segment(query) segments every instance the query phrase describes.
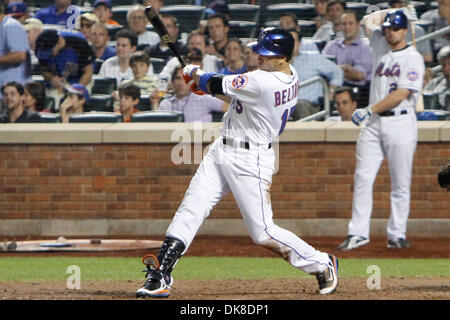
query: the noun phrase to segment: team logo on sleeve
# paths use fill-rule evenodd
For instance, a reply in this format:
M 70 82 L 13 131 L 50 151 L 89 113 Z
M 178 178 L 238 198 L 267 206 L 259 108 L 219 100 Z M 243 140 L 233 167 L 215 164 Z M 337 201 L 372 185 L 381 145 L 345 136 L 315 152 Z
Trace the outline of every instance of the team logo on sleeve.
M 232 84 L 233 88 L 238 89 L 242 89 L 246 86 L 248 82 L 248 77 L 244 74 L 242 74 L 237 76 L 233 79 Z
M 419 74 L 417 70 L 413 69 L 409 69 L 407 73 L 407 78 L 411 81 L 415 81 L 419 78 Z

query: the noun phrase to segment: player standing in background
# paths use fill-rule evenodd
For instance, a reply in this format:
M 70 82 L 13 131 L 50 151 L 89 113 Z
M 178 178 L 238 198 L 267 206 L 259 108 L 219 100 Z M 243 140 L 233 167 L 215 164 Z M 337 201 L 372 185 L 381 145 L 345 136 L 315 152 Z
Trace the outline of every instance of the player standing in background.
M 143 287 L 137 290 L 136 297 L 169 297 L 172 281 L 171 272 L 177 261 L 187 250 L 198 230 L 213 208 L 228 192 L 232 192 L 237 202 L 245 224 L 254 242 L 278 253 L 293 266 L 317 277 L 320 294 L 330 294 L 336 290 L 338 283 L 338 261 L 336 257 L 319 251 L 309 245 L 294 234 L 274 224 L 269 191 L 274 170 L 275 156 L 271 143 L 283 132 L 289 116 L 296 107 L 298 91 L 298 79 L 294 68 L 289 64 L 294 46 L 294 39 L 289 32 L 274 28 L 267 28 L 261 31 L 258 41 L 247 45 L 258 54 L 258 69 L 249 73 L 227 76 L 203 71 L 196 65 L 188 65 L 183 70 L 185 81 L 190 84 L 191 90 L 198 94 L 209 93 L 231 104 L 225 116 L 221 137 L 214 142 L 200 165 L 167 231 L 165 240 L 157 258 L 152 256 L 148 264 L 147 279 Z
M 384 12 L 378 12 L 372 14 L 378 16 L 380 22 L 384 20 L 380 27 L 374 27 L 375 19 L 369 15 L 363 19 L 364 26 L 369 37 L 375 60 L 370 90 L 369 106 L 363 109 L 356 109 L 351 120 L 358 125 L 367 120 L 360 132 L 356 149 L 356 166 L 354 178 L 354 190 L 352 216 L 348 229 L 348 238 L 338 247 L 342 250 L 350 250 L 369 243 L 369 230 L 373 204 L 373 187 L 377 173 L 384 158 L 387 157 L 391 182 L 391 212 L 387 227 L 388 248 L 410 248 L 410 243 L 406 241 L 407 222 L 410 209 L 410 193 L 412 174 L 412 166 L 418 135 L 416 123 L 415 106 L 419 98 L 422 87 L 425 67 L 423 58 L 413 46 L 407 45 L 408 19 L 402 10 Z

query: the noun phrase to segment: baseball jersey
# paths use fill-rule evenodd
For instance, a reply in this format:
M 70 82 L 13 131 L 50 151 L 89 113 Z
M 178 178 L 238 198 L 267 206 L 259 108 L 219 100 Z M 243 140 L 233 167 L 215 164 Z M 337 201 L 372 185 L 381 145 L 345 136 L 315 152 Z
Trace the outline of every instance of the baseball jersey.
M 269 72 L 261 70 L 256 70 L 245 74 L 224 76 L 222 84 L 224 94 L 232 98 L 228 111 L 225 116 L 222 132 L 222 136 L 237 137 L 255 144 L 269 144 L 282 133 L 289 117 L 295 109 L 298 93 L 299 85 L 297 74 L 294 68 L 290 66 L 291 75 L 281 72 Z
M 392 110 L 414 108 L 419 98 L 422 87 L 425 68 L 423 57 L 413 46 L 406 46 L 404 49 L 392 51 L 380 29 L 376 29 L 372 34 L 371 39 L 371 44 L 375 60 L 371 83 L 369 104 L 374 104 L 380 101 L 386 97 L 393 91 L 399 88 L 409 89 L 414 92 L 408 98 L 404 100 Z

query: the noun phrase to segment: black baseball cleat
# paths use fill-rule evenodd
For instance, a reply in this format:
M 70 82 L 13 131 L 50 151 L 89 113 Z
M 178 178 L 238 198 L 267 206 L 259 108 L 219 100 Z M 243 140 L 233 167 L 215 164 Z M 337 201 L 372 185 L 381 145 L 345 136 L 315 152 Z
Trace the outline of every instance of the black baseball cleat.
M 162 271 L 159 270 L 159 263 L 157 259 L 154 255 L 149 254 L 143 258 L 143 262 L 147 267 L 147 269 L 143 271 L 148 273 L 145 274 L 147 279 L 143 286 L 136 291 L 136 297 L 139 298 L 162 298 L 170 296 L 170 285 L 172 284 L 173 280 L 171 276 L 164 277 Z
M 389 239 L 388 241 L 387 248 L 392 249 L 401 249 L 410 248 L 411 246 L 411 245 L 406 239 L 400 238 L 396 238 L 394 239 Z
M 322 272 L 314 274 L 318 280 L 319 288 L 319 293 L 324 295 L 331 294 L 335 292 L 338 285 L 338 259 L 333 255 L 328 254 L 329 260 L 326 270 Z
M 359 236 L 353 235 L 349 235 L 344 242 L 339 245 L 338 248 L 339 249 L 343 251 L 346 251 L 354 249 L 365 245 L 369 243 L 370 241 L 369 239 Z

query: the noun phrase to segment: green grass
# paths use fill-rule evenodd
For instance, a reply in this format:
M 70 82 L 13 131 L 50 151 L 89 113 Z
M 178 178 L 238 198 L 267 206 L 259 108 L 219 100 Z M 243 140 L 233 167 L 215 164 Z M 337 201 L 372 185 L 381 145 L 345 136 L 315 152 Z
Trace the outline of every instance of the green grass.
M 145 275 L 141 272 L 145 267 L 139 258 L 106 258 L 76 257 L 1 257 L 0 262 L 0 282 L 15 281 L 56 281 L 65 280 L 71 275 L 65 272 L 69 266 L 76 265 L 80 267 L 82 280 L 140 280 Z M 250 279 L 304 277 L 309 275 L 292 267 L 280 258 L 240 258 L 222 257 L 218 258 L 204 257 L 187 257 L 180 260 L 172 275 L 178 279 L 229 279 L 233 278 Z M 381 276 L 390 277 L 450 277 L 450 259 L 339 259 L 339 265 L 340 277 L 362 277 L 367 278 L 372 273 L 367 273 L 367 268 L 371 265 L 377 265 L 381 271 Z

